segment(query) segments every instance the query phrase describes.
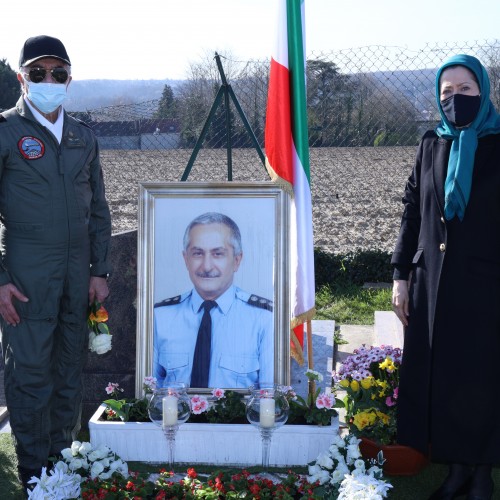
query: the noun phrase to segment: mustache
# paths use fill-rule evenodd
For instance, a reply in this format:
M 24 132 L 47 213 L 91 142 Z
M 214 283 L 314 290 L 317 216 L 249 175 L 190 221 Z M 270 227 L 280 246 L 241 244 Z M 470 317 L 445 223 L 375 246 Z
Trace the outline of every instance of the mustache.
M 195 275 L 200 278 L 217 278 L 221 276 L 221 274 L 217 272 L 196 272 Z

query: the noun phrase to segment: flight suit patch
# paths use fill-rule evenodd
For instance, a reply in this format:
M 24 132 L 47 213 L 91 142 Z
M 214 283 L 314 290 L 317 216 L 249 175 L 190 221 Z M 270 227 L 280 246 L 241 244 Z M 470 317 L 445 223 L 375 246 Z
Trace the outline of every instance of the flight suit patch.
M 21 154 L 25 159 L 32 160 L 38 159 L 44 156 L 45 151 L 45 147 L 41 140 L 35 137 L 31 136 L 23 136 L 18 142 L 18 147 Z

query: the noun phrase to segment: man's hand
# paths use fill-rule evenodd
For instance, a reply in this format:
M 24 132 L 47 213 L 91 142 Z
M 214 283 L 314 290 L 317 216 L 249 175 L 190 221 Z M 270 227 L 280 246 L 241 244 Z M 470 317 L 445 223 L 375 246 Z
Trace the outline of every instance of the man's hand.
M 21 293 L 15 285 L 11 283 L 7 283 L 7 284 L 0 286 L 0 314 L 7 323 L 12 326 L 16 326 L 20 322 L 20 318 L 13 304 L 13 298 L 23 302 L 28 302 L 29 299 Z
M 89 284 L 89 304 L 91 304 L 95 301 L 101 303 L 109 296 L 109 291 L 106 279 L 101 277 L 91 276 Z
M 392 299 L 392 303 L 393 309 L 397 316 L 405 327 L 408 326 L 409 310 L 409 295 L 408 291 L 409 285 L 409 281 L 405 280 L 394 280 L 393 287 Z

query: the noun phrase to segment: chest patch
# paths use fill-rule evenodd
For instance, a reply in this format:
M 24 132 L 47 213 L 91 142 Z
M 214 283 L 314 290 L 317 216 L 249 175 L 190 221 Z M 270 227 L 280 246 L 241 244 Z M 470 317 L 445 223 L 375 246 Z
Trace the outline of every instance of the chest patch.
M 35 137 L 31 136 L 23 136 L 18 142 L 18 147 L 21 154 L 25 159 L 32 160 L 38 159 L 43 157 L 45 151 L 45 147 L 41 140 Z

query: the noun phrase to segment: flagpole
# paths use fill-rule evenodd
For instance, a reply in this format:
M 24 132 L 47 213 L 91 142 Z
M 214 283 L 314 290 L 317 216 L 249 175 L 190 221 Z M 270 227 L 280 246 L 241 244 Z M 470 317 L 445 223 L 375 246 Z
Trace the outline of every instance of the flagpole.
M 306 321 L 307 329 L 307 347 L 308 363 L 308 367 L 310 370 L 314 370 L 314 361 L 312 341 L 312 324 L 311 320 Z M 308 387 L 309 393 L 312 397 L 316 391 L 315 384 L 315 380 L 309 380 Z

